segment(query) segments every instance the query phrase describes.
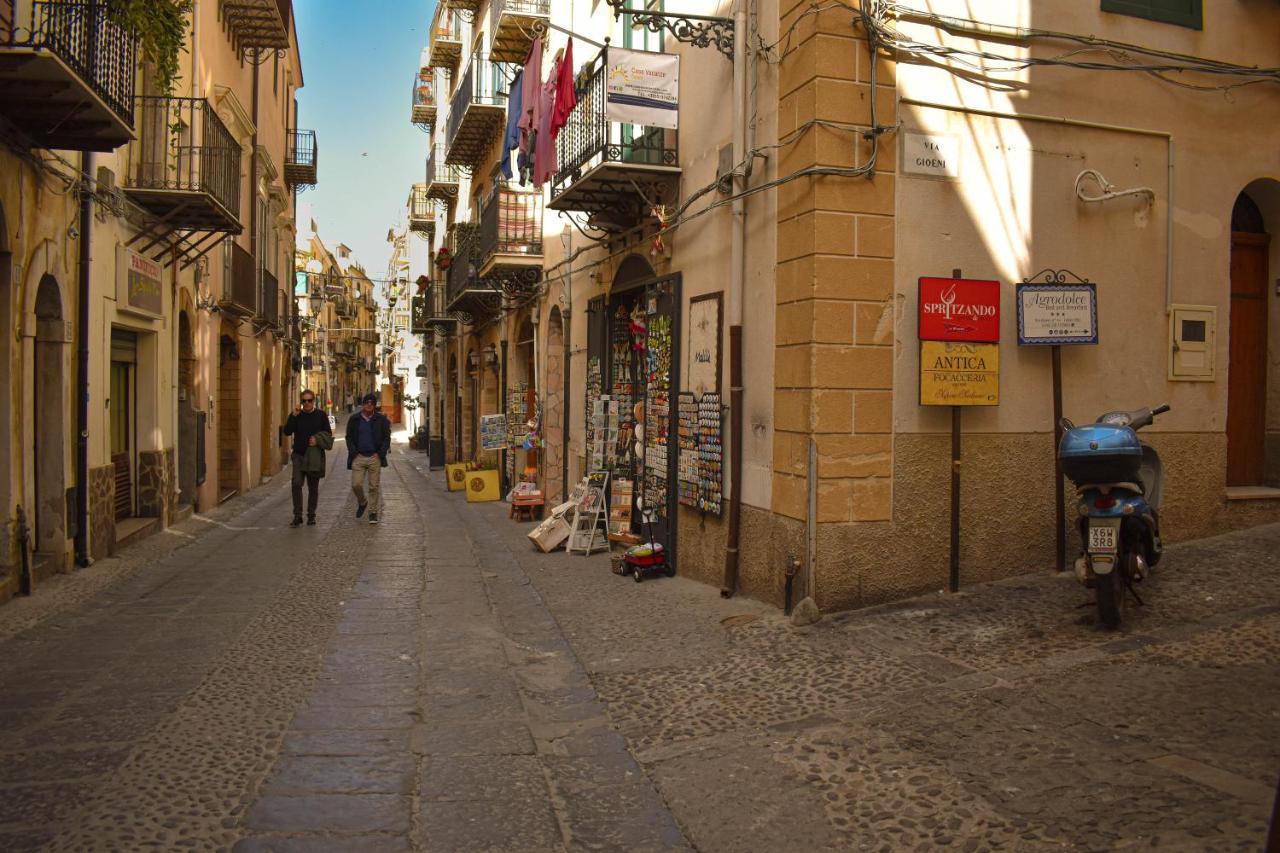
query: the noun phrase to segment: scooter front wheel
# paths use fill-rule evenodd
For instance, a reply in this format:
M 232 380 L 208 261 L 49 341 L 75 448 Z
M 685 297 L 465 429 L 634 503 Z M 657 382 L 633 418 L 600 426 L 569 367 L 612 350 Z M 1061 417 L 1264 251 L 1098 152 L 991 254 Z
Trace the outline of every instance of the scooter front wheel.
M 1113 630 L 1119 626 L 1121 619 L 1121 606 L 1124 588 L 1121 567 L 1126 555 L 1117 555 L 1118 559 L 1109 574 L 1095 576 L 1095 590 L 1099 618 L 1106 629 Z

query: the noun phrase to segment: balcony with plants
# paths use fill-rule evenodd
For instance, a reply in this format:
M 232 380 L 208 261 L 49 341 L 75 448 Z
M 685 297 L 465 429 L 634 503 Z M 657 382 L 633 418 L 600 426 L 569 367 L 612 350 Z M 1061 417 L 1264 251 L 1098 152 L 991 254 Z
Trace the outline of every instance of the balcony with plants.
M 437 120 L 437 107 L 435 87 L 435 74 L 433 69 L 429 67 L 423 67 L 415 77 L 412 90 L 411 123 L 429 132 Z
M 677 193 L 680 173 L 677 131 L 611 121 L 607 114 L 606 87 L 607 47 L 594 62 L 595 68 L 556 142 L 559 168 L 551 180 L 549 209 L 587 213 L 592 226 L 602 230 L 615 231 L 630 228 L 649 215 L 653 203 L 673 204 Z
M 133 34 L 110 20 L 107 4 L 68 0 L 2 4 L 6 14 L 0 17 L 0 113 L 36 148 L 110 152 L 132 139 L 135 117 L 134 88 L 139 46 Z

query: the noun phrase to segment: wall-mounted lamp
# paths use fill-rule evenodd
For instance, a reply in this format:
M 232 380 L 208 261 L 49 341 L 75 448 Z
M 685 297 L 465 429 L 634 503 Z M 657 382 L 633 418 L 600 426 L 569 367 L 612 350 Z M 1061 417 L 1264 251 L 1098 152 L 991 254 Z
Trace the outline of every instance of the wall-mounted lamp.
M 496 348 L 492 343 L 484 348 L 484 361 L 486 366 L 495 371 L 499 368 L 499 360 Z

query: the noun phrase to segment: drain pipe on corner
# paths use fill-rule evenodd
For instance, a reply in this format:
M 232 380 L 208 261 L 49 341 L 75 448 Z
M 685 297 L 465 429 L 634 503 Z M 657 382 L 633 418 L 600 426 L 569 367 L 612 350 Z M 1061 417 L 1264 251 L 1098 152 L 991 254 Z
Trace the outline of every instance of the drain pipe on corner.
M 733 178 L 733 190 L 738 197 L 732 202 L 731 254 L 730 284 L 728 298 L 730 367 L 730 393 L 729 410 L 730 424 L 729 513 L 723 582 L 721 592 L 722 597 L 732 597 L 737 591 L 740 563 L 740 534 L 741 520 L 744 400 L 742 356 L 743 307 L 745 284 L 746 205 L 742 194 L 746 184 L 745 174 L 741 171 Z M 746 0 L 742 1 L 734 16 L 733 85 L 733 105 L 734 117 L 733 144 L 734 158 L 741 165 L 748 161 L 747 133 L 748 113 L 746 106 L 747 76 L 747 23 Z
M 88 184 L 94 165 L 94 155 L 90 152 L 83 152 L 81 158 L 81 170 L 84 183 L 80 195 L 79 224 L 80 234 L 78 267 L 77 344 L 77 376 L 76 525 L 74 541 L 76 565 L 87 568 L 92 562 L 89 552 L 89 385 L 90 350 L 89 333 L 90 320 L 91 240 L 93 221 L 93 193 Z

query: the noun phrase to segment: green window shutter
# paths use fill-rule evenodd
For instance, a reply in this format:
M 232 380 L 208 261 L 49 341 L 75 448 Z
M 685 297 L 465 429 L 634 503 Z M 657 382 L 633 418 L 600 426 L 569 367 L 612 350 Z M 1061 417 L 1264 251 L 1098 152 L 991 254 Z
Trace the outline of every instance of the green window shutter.
M 1101 0 L 1101 9 L 1105 12 L 1112 12 L 1186 27 L 1199 30 L 1203 28 L 1202 0 Z

